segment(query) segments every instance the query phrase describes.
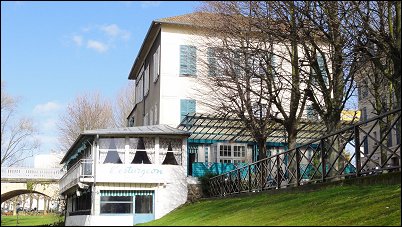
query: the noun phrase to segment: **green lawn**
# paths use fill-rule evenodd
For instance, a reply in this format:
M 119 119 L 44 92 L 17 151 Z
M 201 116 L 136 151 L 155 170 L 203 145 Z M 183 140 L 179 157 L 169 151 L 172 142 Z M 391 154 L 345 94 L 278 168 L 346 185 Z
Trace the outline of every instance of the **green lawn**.
M 64 221 L 64 217 L 58 216 L 60 215 L 54 215 L 50 214 L 48 215 L 28 216 L 29 215 L 25 216 L 20 215 L 18 216 L 18 220 L 19 224 L 17 225 L 17 216 L 1 216 L 1 226 L 33 226 L 43 225 L 52 224 L 59 221 Z
M 206 225 L 211 226 L 234 225 L 238 226 L 247 225 L 342 225 L 377 225 L 381 226 L 386 225 L 401 225 L 401 185 L 395 185 L 348 186 L 331 186 L 319 190 L 307 192 L 286 192 L 274 194 L 264 193 L 255 194 L 238 198 L 209 199 L 190 204 L 186 204 L 160 219 L 142 225 Z

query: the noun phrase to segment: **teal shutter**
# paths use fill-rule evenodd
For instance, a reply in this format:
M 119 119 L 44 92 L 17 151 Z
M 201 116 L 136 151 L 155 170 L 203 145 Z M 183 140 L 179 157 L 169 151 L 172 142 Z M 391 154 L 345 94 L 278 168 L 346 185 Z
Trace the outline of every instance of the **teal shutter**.
M 271 54 L 271 58 L 270 61 L 271 59 L 272 74 L 272 79 L 275 79 L 276 75 L 277 60 L 275 55 L 273 54 Z
M 188 112 L 189 113 L 195 113 L 196 111 L 196 101 L 194 100 L 188 100 L 187 104 Z
M 180 117 L 181 115 L 180 121 L 182 121 L 187 113 L 187 100 L 180 100 Z
M 196 75 L 196 47 L 194 46 L 189 46 L 189 63 L 188 61 L 189 73 L 191 75 Z
M 323 56 L 320 53 L 317 57 L 317 61 L 321 72 L 321 74 L 323 77 L 325 85 L 328 86 L 328 76 L 326 72 L 325 67 Z
M 196 75 L 196 47 L 194 46 L 184 45 L 180 45 L 180 75 Z
M 211 76 L 216 76 L 217 74 L 217 66 L 216 57 L 215 48 L 211 47 L 208 47 L 207 51 L 208 65 L 208 75 Z
M 196 102 L 195 100 L 181 99 L 180 102 L 180 121 L 182 121 L 187 114 L 191 113 L 195 113 L 196 109 Z
M 188 74 L 188 66 L 187 62 L 188 58 L 188 46 L 184 45 L 180 45 L 180 75 L 183 75 Z

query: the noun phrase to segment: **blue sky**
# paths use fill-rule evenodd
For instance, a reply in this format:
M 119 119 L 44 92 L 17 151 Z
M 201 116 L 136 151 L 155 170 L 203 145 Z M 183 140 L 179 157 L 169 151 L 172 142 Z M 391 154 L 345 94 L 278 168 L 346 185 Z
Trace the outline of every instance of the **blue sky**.
M 53 149 L 57 149 L 57 124 L 58 117 L 77 94 L 89 91 L 99 91 L 107 98 L 114 98 L 120 89 L 128 83 L 128 74 L 152 20 L 172 16 L 193 12 L 199 4 L 198 2 L 182 1 L 178 2 L 154 1 L 70 2 L 7 2 L 1 1 L 1 78 L 5 85 L 6 92 L 10 94 L 21 98 L 19 105 L 18 114 L 31 117 L 39 129 L 42 145 L 38 153 L 48 153 Z M 25 164 L 32 165 L 32 159 Z

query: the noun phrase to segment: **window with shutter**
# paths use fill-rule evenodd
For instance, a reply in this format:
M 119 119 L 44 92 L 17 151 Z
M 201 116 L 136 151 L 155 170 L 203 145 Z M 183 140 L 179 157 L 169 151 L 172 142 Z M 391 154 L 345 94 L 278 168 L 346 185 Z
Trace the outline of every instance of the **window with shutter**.
M 181 99 L 180 102 L 180 120 L 182 121 L 187 114 L 191 113 L 195 113 L 196 109 L 196 102 L 195 100 L 187 99 Z
M 328 76 L 326 72 L 324 59 L 322 55 L 319 54 L 317 57 L 317 61 L 320 69 L 321 74 L 323 77 L 325 85 L 328 86 Z
M 160 47 L 159 45 L 153 56 L 153 82 L 156 83 L 158 79 L 160 72 L 160 66 L 159 68 L 160 62 Z
M 185 45 L 180 45 L 180 75 L 183 76 L 195 76 L 196 74 L 196 48 L 195 46 Z

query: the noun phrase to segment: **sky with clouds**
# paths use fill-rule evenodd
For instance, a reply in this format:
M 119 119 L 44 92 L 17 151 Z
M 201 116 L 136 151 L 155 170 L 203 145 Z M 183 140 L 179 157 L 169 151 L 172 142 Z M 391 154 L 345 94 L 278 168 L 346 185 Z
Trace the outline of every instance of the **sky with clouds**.
M 1 78 L 5 85 L 6 92 L 20 98 L 18 115 L 31 117 L 40 131 L 39 138 L 41 142 L 40 154 L 49 153 L 57 148 L 57 123 L 59 115 L 64 111 L 68 103 L 72 101 L 76 95 L 89 91 L 100 91 L 105 97 L 110 98 L 116 97 L 118 91 L 128 83 L 128 75 L 135 58 L 144 39 L 152 20 L 194 12 L 199 2 L 182 1 L 178 2 L 155 1 L 71 2 L 27 2 L 21 1 L 7 2 L 1 1 Z M 29 160 L 26 165 L 33 165 L 33 161 Z

